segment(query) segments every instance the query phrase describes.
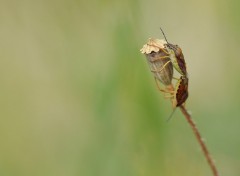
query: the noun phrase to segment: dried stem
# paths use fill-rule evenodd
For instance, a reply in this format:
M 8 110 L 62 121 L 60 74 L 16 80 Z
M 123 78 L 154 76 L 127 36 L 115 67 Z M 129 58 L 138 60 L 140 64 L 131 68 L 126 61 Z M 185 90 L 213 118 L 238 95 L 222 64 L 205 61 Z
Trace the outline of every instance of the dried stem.
M 211 157 L 209 152 L 201 136 L 201 135 L 192 119 L 190 114 L 187 111 L 183 105 L 181 105 L 180 108 L 183 114 L 190 125 L 196 137 L 196 138 L 200 145 L 206 159 L 212 171 L 214 176 L 219 176 L 217 169 L 213 160 Z

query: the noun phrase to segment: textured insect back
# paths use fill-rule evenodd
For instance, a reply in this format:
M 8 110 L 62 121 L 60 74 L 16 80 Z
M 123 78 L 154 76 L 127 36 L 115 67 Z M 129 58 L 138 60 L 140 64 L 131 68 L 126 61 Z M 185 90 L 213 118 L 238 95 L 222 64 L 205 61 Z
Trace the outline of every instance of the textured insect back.
M 168 52 L 169 52 L 171 61 L 174 67 L 180 74 L 185 76 L 186 78 L 187 76 L 186 64 L 185 61 L 184 56 L 181 49 L 178 45 L 175 45 L 168 43 L 165 45 Z
M 184 76 L 181 76 L 177 83 L 176 82 L 175 91 L 174 98 L 172 100 L 173 107 L 177 107 L 182 105 L 183 104 L 184 104 L 188 97 L 188 78 Z
M 169 54 L 167 51 L 166 46 L 167 42 L 164 40 L 154 39 L 150 38 L 147 43 L 143 47 L 140 51 L 141 51 L 141 53 L 145 54 L 146 57 L 151 70 L 155 77 L 157 79 L 162 83 L 167 86 L 171 85 L 173 76 L 173 66 L 170 59 Z

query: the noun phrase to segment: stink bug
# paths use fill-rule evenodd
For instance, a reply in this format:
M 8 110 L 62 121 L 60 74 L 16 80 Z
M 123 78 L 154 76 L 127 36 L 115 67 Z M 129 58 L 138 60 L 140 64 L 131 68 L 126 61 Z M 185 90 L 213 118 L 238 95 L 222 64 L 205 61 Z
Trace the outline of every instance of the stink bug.
M 177 107 L 182 106 L 184 104 L 188 97 L 188 78 L 183 76 L 182 75 L 176 84 L 174 93 L 170 96 L 167 98 L 171 98 L 172 100 L 172 102 L 173 110 L 171 114 L 167 120 L 168 121 L 170 120 L 175 111 Z
M 183 76 L 182 75 L 176 85 L 175 90 L 175 92 L 173 100 L 173 107 L 178 107 L 185 103 L 186 99 L 187 101 L 188 95 L 188 78 Z
M 168 52 L 170 56 L 171 61 L 175 69 L 182 75 L 186 77 L 187 77 L 186 63 L 185 62 L 184 56 L 180 47 L 177 45 L 172 44 L 168 42 L 166 37 L 162 29 L 160 28 L 167 43 L 165 45 Z
M 165 96 L 166 98 L 170 98 L 172 100 L 172 104 L 173 108 L 175 108 L 181 106 L 183 104 L 184 104 L 188 97 L 188 78 L 183 76 L 181 76 L 178 80 L 176 84 L 173 92 L 169 92 L 170 94 L 169 96 Z
M 169 51 L 171 60 L 174 67 L 180 74 L 185 76 L 187 77 L 186 63 L 185 62 L 184 56 L 181 49 L 178 45 L 174 45 L 169 43 L 167 44 L 166 44 L 168 51 Z

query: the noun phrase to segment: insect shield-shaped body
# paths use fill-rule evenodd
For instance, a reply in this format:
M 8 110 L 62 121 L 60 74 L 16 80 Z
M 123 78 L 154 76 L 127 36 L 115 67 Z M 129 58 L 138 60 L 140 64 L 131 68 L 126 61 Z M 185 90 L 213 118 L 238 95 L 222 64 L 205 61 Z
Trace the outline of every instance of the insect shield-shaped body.
M 171 89 L 172 85 L 173 71 L 173 66 L 170 59 L 170 56 L 167 50 L 166 46 L 167 42 L 164 40 L 154 39 L 150 38 L 147 43 L 143 47 L 140 51 L 146 56 L 149 66 L 151 70 L 154 75 L 155 79 L 159 80 L 160 82 L 166 86 L 167 86 L 167 89 Z
M 177 83 L 176 84 L 175 89 L 174 98 L 172 99 L 173 107 L 177 107 L 182 105 L 187 100 L 188 96 L 188 78 L 184 76 L 181 76 Z
M 174 67 L 179 73 L 185 77 L 188 77 L 186 68 L 186 64 L 185 61 L 184 56 L 181 49 L 178 45 L 174 45 L 168 42 L 168 41 L 162 29 L 160 27 L 160 31 L 161 30 L 164 37 L 167 43 L 166 45 L 165 43 L 165 46 L 170 56 L 171 61 Z
M 175 45 L 169 43 L 165 44 L 165 45 L 170 56 L 171 61 L 175 69 L 182 75 L 186 77 L 187 77 L 186 63 L 185 62 L 184 56 L 181 49 L 178 45 Z

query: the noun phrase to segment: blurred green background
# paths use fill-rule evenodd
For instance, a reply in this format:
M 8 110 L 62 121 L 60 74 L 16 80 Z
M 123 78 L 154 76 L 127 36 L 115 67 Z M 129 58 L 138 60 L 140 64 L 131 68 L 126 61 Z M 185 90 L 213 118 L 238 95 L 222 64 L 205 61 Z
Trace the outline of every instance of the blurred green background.
M 240 176 L 240 95 L 239 91 L 240 81 L 239 74 L 240 56 L 239 52 L 240 40 L 240 2 L 236 0 L 222 1 L 211 0 L 195 1 L 147 1 L 141 0 L 103 1 L 51 0 L 32 1 L 28 0 L 16 1 L 0 0 L 0 117 L 0 176 L 7 176 L 158 176 L 202 176 L 213 175 L 189 126 L 178 109 L 170 123 L 165 123 L 172 110 L 171 103 L 158 92 L 145 58 L 139 51 L 149 37 L 163 38 L 159 26 L 163 28 L 170 42 L 180 45 L 185 56 L 190 77 L 190 96 L 187 102 L 187 107 L 191 112 L 211 152 L 222 175 Z

